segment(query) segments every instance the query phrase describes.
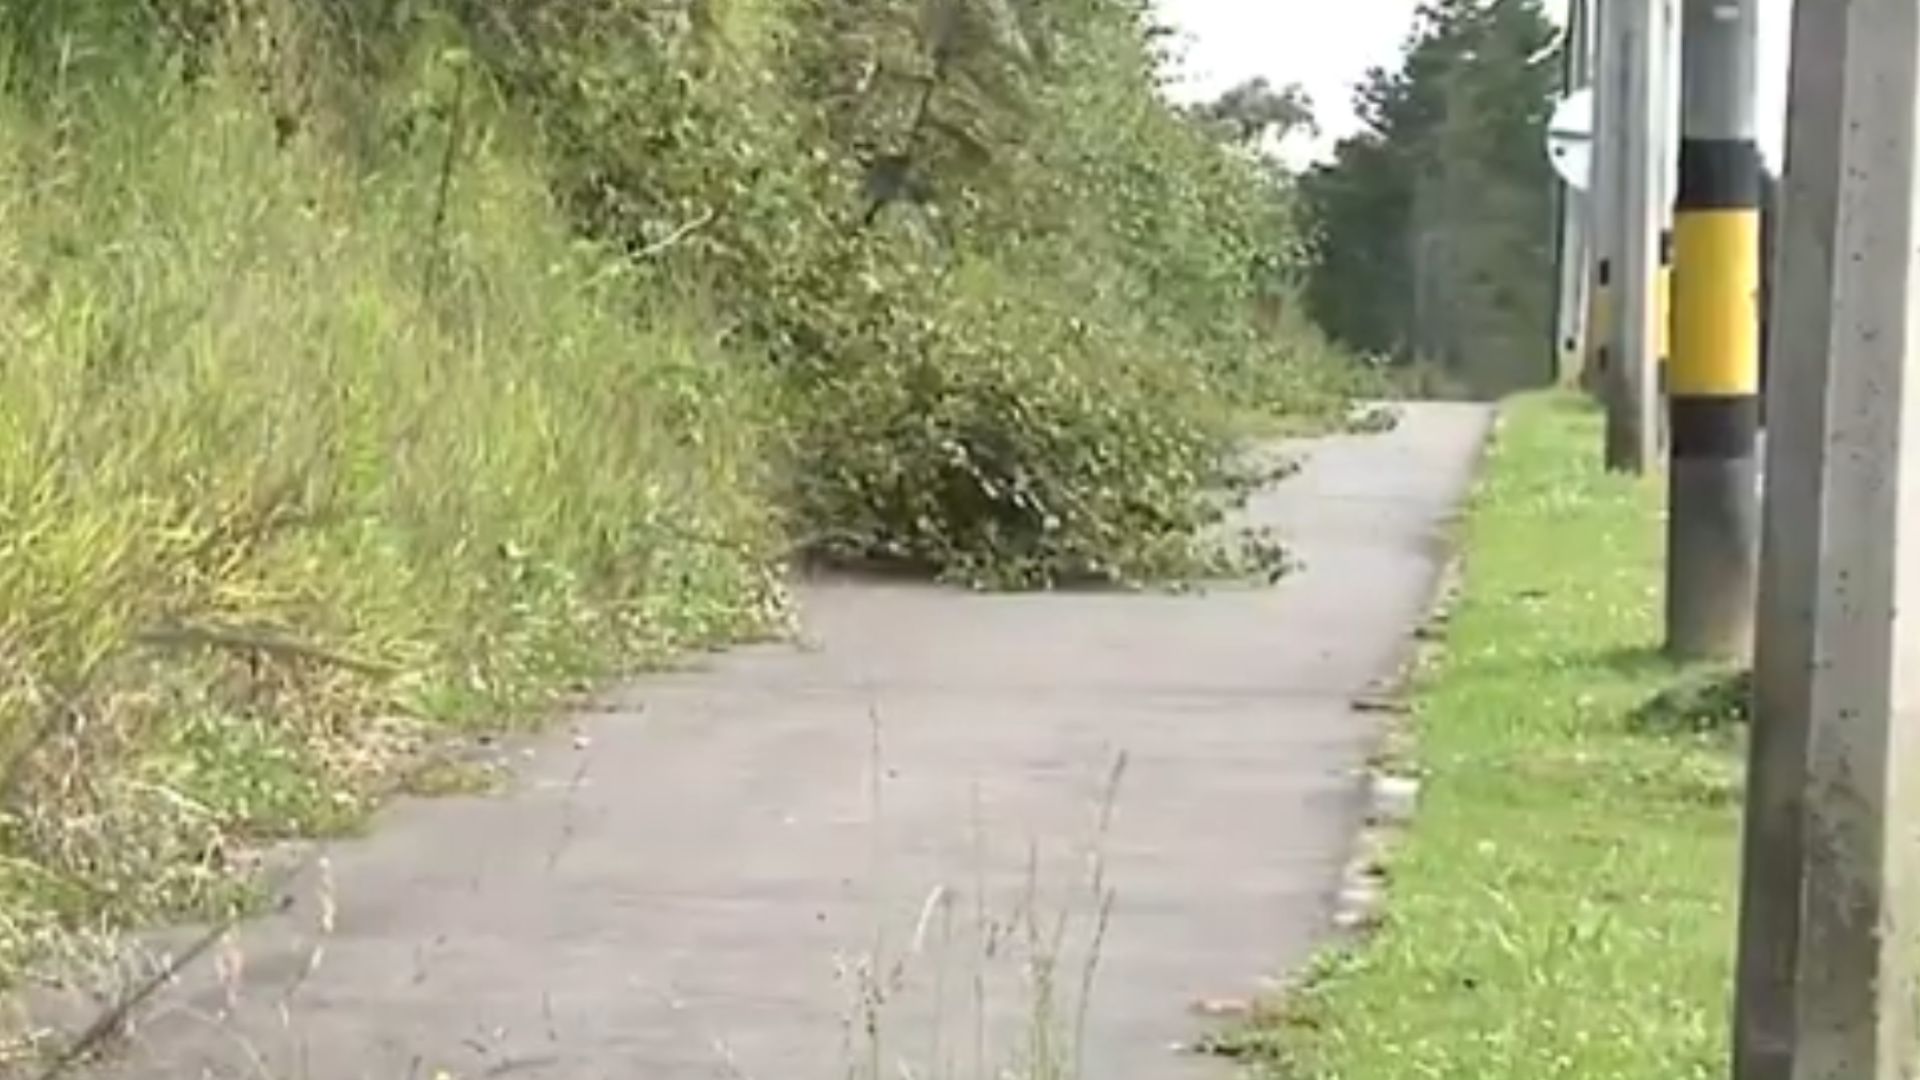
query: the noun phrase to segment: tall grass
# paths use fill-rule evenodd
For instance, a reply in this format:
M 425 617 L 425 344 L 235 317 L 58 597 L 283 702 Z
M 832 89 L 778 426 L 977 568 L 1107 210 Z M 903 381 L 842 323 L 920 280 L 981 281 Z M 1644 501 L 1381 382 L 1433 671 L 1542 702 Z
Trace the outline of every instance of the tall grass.
M 991 139 L 951 132 L 922 163 L 944 194 L 851 228 L 876 148 L 898 141 L 895 111 L 928 96 L 918 75 L 949 47 L 929 37 L 917 0 L 678 5 L 626 0 L 551 5 L 272 0 L 19 0 L 0 6 L 0 985 L 54 945 L 147 918 L 230 906 L 262 844 L 352 826 L 450 731 L 529 712 L 568 682 L 765 630 L 780 616 L 777 547 L 790 537 L 839 554 L 901 558 L 980 584 L 1042 585 L 1085 576 L 1133 583 L 1273 560 L 1265 545 L 1210 558 L 1242 412 L 1334 423 L 1352 391 L 1327 343 L 1290 313 L 1286 192 L 1164 107 L 1144 13 L 1131 5 L 1063 4 L 1021 50 L 979 34 L 943 85 L 942 109 L 989 124 Z M 941 4 L 953 19 L 990 16 L 985 1 Z
M 411 111 L 349 154 L 319 126 L 288 136 L 237 65 L 219 63 L 197 79 L 137 54 L 73 71 L 0 98 L 0 770 L 0 978 L 69 933 L 228 901 L 229 870 L 260 841 L 349 825 L 439 727 L 527 707 L 565 680 L 762 629 L 778 607 L 769 558 L 777 531 L 767 505 L 766 387 L 699 333 L 698 309 L 679 300 L 642 311 L 621 262 L 580 245 L 478 82 Z

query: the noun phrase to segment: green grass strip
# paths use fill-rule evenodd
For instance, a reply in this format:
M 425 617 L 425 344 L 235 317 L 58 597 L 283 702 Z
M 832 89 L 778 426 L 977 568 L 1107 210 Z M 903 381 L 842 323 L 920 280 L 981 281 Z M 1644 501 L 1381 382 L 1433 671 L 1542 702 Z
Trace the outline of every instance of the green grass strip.
M 1462 537 L 1465 579 L 1443 653 L 1421 674 L 1413 743 L 1425 783 L 1419 817 L 1394 850 L 1385 925 L 1365 943 L 1327 958 L 1308 989 L 1281 1007 L 1247 1045 L 1279 1076 L 1347 1080 L 1617 1078 L 1664 1080 L 1723 1076 L 1735 907 L 1740 764 L 1732 739 L 1710 733 L 1654 734 L 1631 716 L 1681 674 L 1656 656 L 1660 627 L 1661 485 L 1602 473 L 1600 417 L 1580 398 L 1543 394 L 1510 402 Z

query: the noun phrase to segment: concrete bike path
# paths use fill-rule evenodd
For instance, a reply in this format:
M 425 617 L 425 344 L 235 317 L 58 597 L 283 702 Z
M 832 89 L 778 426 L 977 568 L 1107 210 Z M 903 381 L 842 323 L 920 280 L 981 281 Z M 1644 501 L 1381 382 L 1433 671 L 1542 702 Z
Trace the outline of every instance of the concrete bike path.
M 922 586 L 841 580 L 804 587 L 805 641 L 729 652 L 686 672 L 637 680 L 529 749 L 506 795 L 403 801 L 365 839 L 337 845 L 288 892 L 290 904 L 191 968 L 144 1013 L 97 1076 L 271 1080 L 680 1080 L 698 1077 L 811 1080 L 864 1076 L 989 1080 L 1021 1067 L 1039 1080 L 1145 1080 L 1222 1075 L 1225 1065 L 1176 1051 L 1207 1027 L 1196 1002 L 1254 996 L 1269 977 L 1301 965 L 1327 931 L 1333 895 L 1365 808 L 1362 770 L 1380 727 L 1351 701 L 1401 664 L 1444 559 L 1444 529 L 1467 490 L 1491 413 L 1474 405 L 1409 405 L 1394 431 L 1303 443 L 1304 471 L 1254 497 L 1248 517 L 1275 526 L 1305 566 L 1274 586 L 1229 586 L 1182 595 L 977 595 Z

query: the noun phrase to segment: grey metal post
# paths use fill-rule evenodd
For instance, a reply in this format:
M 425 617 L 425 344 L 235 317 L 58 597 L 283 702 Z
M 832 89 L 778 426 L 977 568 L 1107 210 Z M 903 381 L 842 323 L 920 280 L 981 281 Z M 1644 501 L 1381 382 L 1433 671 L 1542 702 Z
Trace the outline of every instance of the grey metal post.
M 1758 309 L 1761 172 L 1755 129 L 1756 0 L 1686 0 L 1684 12 L 1679 186 L 1674 237 L 1673 354 L 1670 376 L 1672 448 L 1670 458 L 1666 610 L 1667 648 L 1680 658 L 1745 660 L 1751 655 L 1758 542 Z
M 1916 232 L 1916 99 L 1920 97 L 1920 5 L 1910 0 L 1798 0 L 1781 239 L 1796 257 L 1780 259 L 1769 382 L 1768 480 L 1735 1026 L 1737 1080 L 1906 1080 L 1920 1073 L 1920 880 L 1920 773 L 1920 364 L 1920 232 Z

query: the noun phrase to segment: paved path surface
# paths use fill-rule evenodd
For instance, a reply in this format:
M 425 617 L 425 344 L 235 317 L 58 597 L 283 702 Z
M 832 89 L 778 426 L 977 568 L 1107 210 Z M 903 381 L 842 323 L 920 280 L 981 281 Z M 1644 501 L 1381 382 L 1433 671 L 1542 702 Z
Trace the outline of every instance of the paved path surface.
M 830 1080 L 877 1058 L 887 1075 L 979 1080 L 1020 1059 L 1036 1018 L 1075 1030 L 1089 955 L 1097 960 L 1083 1043 L 1087 1080 L 1166 1080 L 1225 1071 L 1171 1048 L 1204 1030 L 1193 1003 L 1258 993 L 1262 978 L 1302 963 L 1320 934 L 1362 809 L 1361 767 L 1379 732 L 1349 701 L 1398 666 L 1442 560 L 1442 528 L 1467 486 L 1488 413 L 1472 406 L 1419 406 L 1390 434 L 1328 440 L 1311 448 L 1307 471 L 1255 499 L 1251 516 L 1279 527 L 1307 568 L 1273 588 L 1236 587 L 1197 595 L 973 595 L 896 584 L 822 583 L 804 592 L 810 645 L 734 652 L 696 671 L 636 683 L 532 752 L 510 796 L 410 802 L 393 810 L 370 841 L 341 845 L 286 913 L 246 928 L 238 980 L 195 968 L 141 1025 L 114 1076 L 344 1080 L 511 1077 L 529 1080 Z M 883 1007 L 860 1005 L 863 968 L 886 975 Z M 1124 753 L 1116 797 L 1104 794 Z

